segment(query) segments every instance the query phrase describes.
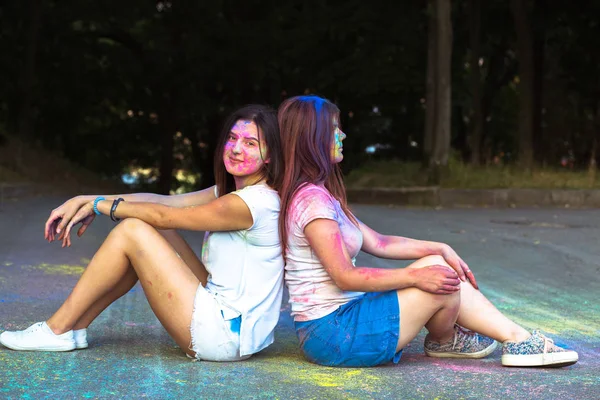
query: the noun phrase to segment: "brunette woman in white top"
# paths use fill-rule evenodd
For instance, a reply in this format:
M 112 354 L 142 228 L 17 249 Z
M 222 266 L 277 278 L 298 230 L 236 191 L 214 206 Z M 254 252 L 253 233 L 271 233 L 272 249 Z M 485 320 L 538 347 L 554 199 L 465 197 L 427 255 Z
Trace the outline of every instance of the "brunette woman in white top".
M 0 337 L 1 344 L 15 350 L 52 351 L 66 351 L 88 347 L 86 328 L 107 306 L 126 293 L 139 281 L 154 312 L 167 331 L 188 356 L 215 361 L 234 361 L 247 358 L 273 342 L 273 330 L 278 320 L 281 303 L 283 280 L 283 262 L 278 231 L 279 199 L 276 190 L 281 186 L 282 158 L 276 113 L 266 106 L 250 105 L 236 111 L 227 120 L 218 142 L 215 158 L 215 186 L 201 191 L 182 195 L 164 196 L 145 193 L 115 196 L 82 196 L 71 199 L 53 211 L 46 223 L 45 236 L 48 241 L 61 240 L 63 247 L 71 245 L 70 230 L 80 223 L 79 236 L 85 231 L 96 215 L 110 216 L 114 220 L 124 219 L 111 232 L 93 258 L 66 301 L 47 321 L 36 323 L 24 331 L 4 332 Z M 174 229 L 207 231 L 200 260 L 181 236 Z
M 579 359 L 577 353 L 555 346 L 550 339 L 536 331 L 532 334 L 504 316 L 478 291 L 474 276 L 465 262 L 446 244 L 380 234 L 359 221 L 348 209 L 344 186 L 338 164 L 343 160 L 343 141 L 346 136 L 341 130 L 338 107 L 318 96 L 299 96 L 284 101 L 278 112 L 285 164 L 285 171 L 281 192 L 282 209 L 280 226 L 286 261 L 285 281 L 288 287 L 296 331 L 304 354 L 311 361 L 322 365 L 351 367 L 370 366 L 399 361 L 403 349 L 425 326 L 429 332 L 425 340 L 425 354 L 433 357 L 482 358 L 496 349 L 497 341 L 503 343 L 502 365 L 511 366 L 561 366 L 573 364 Z M 360 250 L 385 259 L 418 259 L 407 268 L 386 269 L 355 266 L 355 258 Z

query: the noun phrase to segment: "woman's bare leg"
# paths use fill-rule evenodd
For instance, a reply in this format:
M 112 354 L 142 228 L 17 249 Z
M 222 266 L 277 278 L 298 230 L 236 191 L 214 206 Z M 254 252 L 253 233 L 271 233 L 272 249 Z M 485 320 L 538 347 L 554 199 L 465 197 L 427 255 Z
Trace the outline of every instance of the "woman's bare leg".
M 509 341 L 519 342 L 526 339 L 530 336 L 529 332 L 508 318 L 499 311 L 480 291 L 475 289 L 469 282 L 463 282 L 459 291 L 461 299 L 457 323 L 462 326 L 478 333 L 492 338 L 500 342 Z M 409 265 L 408 268 L 421 268 L 436 264 L 449 266 L 441 256 L 427 256 Z
M 118 284 L 100 299 L 93 304 L 74 325 L 73 329 L 80 329 L 87 328 L 108 306 L 131 290 L 131 289 L 139 280 L 135 271 L 132 267 L 123 277 Z M 165 238 L 190 269 L 198 278 L 204 287 L 206 284 L 208 274 L 207 270 L 188 244 L 178 232 L 174 230 L 159 230 L 158 232 Z
M 182 236 L 175 230 L 159 230 L 158 232 L 167 240 L 190 269 L 199 280 L 204 287 L 207 283 L 208 274 L 207 270 L 193 250 Z
M 47 322 L 49 327 L 57 334 L 70 330 L 92 305 L 118 286 L 122 280 L 132 276 L 132 268 L 140 281 L 153 311 L 166 329 L 182 349 L 192 355 L 188 348 L 191 341 L 190 326 L 195 295 L 200 281 L 175 251 L 166 239 L 154 228 L 142 221 L 134 219 L 126 219 L 111 232 L 90 263 L 72 292 L 60 308 Z
M 399 340 L 397 346 L 397 351 L 403 348 L 418 335 L 421 329 L 425 326 L 428 330 L 432 339 L 439 342 L 445 342 L 451 339 L 454 334 L 454 325 L 457 319 L 460 303 L 460 293 L 456 293 L 445 295 L 437 295 L 425 292 L 419 289 L 413 288 L 397 290 L 397 294 L 400 307 L 400 331 Z
M 98 300 L 95 302 L 88 308 L 74 325 L 72 329 L 75 330 L 86 328 L 110 305 L 115 301 L 130 291 L 138 281 L 138 277 L 133 268 L 130 268 L 122 277 L 115 287 L 111 289 Z M 50 318 L 48 321 L 49 326 L 54 329 L 52 326 L 53 322 Z

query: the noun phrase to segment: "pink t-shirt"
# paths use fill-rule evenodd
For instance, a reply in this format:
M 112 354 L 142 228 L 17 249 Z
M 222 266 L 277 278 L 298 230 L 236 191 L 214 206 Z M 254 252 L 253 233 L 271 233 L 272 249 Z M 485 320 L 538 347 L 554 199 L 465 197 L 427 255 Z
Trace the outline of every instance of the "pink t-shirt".
M 362 234 L 359 228 L 346 216 L 337 200 L 322 186 L 307 184 L 298 191 L 292 200 L 287 215 L 287 245 L 285 275 L 285 281 L 289 291 L 291 308 L 291 314 L 296 321 L 307 321 L 320 318 L 332 312 L 342 305 L 363 294 L 362 292 L 354 292 L 344 291 L 338 288 L 324 268 L 312 250 L 304 232 L 305 227 L 313 220 L 322 218 L 336 221 L 339 225 L 343 241 L 352 259 L 353 265 L 362 245 Z

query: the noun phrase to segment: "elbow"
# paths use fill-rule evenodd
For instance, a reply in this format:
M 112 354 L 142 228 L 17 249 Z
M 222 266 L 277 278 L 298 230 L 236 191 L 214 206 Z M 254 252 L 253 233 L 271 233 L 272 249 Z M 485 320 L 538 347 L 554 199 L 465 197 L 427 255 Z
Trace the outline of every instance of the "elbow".
M 346 274 L 344 274 L 344 275 L 333 278 L 333 280 L 336 285 L 340 290 L 345 291 L 355 291 L 359 290 L 356 285 L 350 277 Z

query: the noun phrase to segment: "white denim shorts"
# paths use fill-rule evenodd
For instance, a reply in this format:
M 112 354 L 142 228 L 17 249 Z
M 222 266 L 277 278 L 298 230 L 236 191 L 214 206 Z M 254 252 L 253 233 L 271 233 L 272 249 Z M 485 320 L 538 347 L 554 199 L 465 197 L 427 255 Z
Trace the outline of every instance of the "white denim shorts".
M 226 305 L 220 300 L 219 296 L 199 285 L 195 296 L 193 313 L 191 323 L 191 342 L 190 349 L 196 353 L 196 359 L 210 361 L 240 361 L 248 358 L 252 355 L 240 356 L 240 335 L 241 313 Z

